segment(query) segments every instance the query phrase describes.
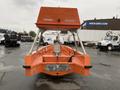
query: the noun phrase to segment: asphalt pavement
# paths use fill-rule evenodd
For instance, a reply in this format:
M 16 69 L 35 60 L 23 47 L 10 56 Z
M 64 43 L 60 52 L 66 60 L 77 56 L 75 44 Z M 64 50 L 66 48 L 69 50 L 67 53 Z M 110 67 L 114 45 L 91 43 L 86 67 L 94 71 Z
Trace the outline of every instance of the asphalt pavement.
M 22 66 L 24 62 L 24 57 L 28 52 L 30 48 L 32 43 L 21 43 L 21 47 L 19 48 L 5 48 L 4 46 L 0 46 L 0 79 L 3 75 L 4 76 L 0 81 L 0 90 L 120 90 L 120 52 L 116 51 L 102 52 L 98 51 L 97 49 L 91 48 L 86 47 L 86 51 L 87 51 L 91 58 L 91 62 L 93 66 L 93 67 L 91 70 L 91 75 L 87 77 L 75 74 L 68 75 L 60 78 L 56 78 L 45 76 L 41 74 L 30 77 L 26 77 L 24 74 L 24 70 L 22 67 Z M 44 79 L 42 78 L 45 77 Z

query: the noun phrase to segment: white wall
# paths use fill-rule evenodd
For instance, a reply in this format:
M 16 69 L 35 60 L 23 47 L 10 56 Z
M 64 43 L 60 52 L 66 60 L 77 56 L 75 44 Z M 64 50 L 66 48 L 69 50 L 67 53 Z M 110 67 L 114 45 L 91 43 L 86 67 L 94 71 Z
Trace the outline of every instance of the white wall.
M 80 37 L 82 41 L 99 41 L 102 40 L 105 36 L 107 31 L 108 33 L 108 30 L 107 30 L 78 30 L 79 36 Z M 120 30 L 115 30 L 112 32 L 119 33 L 120 33 Z

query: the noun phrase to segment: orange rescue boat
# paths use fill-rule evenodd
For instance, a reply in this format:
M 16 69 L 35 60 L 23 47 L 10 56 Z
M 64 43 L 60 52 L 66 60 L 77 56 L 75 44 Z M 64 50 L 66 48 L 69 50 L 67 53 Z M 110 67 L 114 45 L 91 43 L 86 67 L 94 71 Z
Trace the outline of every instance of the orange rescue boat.
M 80 22 L 78 12 L 76 8 L 68 8 L 50 7 L 42 7 L 41 6 L 40 11 L 36 25 L 39 29 L 39 30 L 36 36 L 33 44 L 28 55 L 25 56 L 25 65 L 23 66 L 25 69 L 26 76 L 31 76 L 37 74 L 42 73 L 54 76 L 61 76 L 66 75 L 72 73 L 74 73 L 86 76 L 90 75 L 90 68 L 92 67 L 90 63 L 90 58 L 88 54 L 86 52 L 77 32 L 77 31 L 80 27 Z M 42 34 L 47 30 L 58 30 L 65 31 L 67 30 L 71 32 L 73 36 L 75 42 L 75 46 L 76 48 L 74 49 L 70 47 L 65 45 L 61 45 L 60 41 L 59 40 L 59 36 L 56 37 L 56 40 L 55 40 L 53 45 L 49 45 L 40 47 L 35 51 L 33 51 L 33 48 L 38 37 L 40 36 L 39 45 L 41 42 Z M 75 35 L 77 35 L 81 45 L 83 52 L 82 54 L 79 50 L 78 51 Z

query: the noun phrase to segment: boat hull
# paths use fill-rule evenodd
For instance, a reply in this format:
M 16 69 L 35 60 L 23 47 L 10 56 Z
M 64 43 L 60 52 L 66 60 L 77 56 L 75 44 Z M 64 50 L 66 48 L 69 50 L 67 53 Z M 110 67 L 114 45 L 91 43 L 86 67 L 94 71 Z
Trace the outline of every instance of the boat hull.
M 85 55 L 79 52 L 78 52 L 71 48 L 67 46 L 63 45 L 61 45 L 61 54 L 59 56 L 55 56 L 53 51 L 54 47 L 52 45 L 48 45 L 48 46 L 43 47 L 39 49 L 40 50 L 34 52 L 30 55 L 25 56 L 25 65 L 23 67 L 25 68 L 25 72 L 26 76 L 31 76 L 36 74 L 43 73 L 54 76 L 61 76 L 66 75 L 72 73 L 81 74 L 79 75 L 89 76 L 90 74 L 90 68 L 92 67 L 90 63 L 90 59 L 89 55 Z M 74 56 L 73 54 L 74 52 Z

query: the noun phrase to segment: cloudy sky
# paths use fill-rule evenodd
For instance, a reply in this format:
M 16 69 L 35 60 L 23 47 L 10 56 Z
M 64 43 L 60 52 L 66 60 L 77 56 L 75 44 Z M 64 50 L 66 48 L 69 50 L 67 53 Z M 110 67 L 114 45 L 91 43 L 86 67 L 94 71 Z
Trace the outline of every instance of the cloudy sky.
M 110 18 L 117 15 L 119 18 L 120 16 L 120 0 L 0 0 L 0 27 L 11 29 L 15 29 L 17 31 L 21 31 L 25 30 L 29 31 L 32 30 L 37 29 L 34 24 L 36 22 L 37 16 L 41 5 L 42 6 L 49 6 L 72 7 L 76 7 L 78 8 L 81 20 L 81 21 L 89 19 L 98 18 Z

